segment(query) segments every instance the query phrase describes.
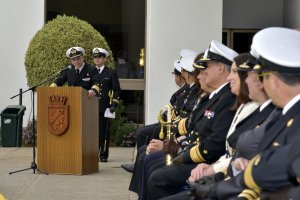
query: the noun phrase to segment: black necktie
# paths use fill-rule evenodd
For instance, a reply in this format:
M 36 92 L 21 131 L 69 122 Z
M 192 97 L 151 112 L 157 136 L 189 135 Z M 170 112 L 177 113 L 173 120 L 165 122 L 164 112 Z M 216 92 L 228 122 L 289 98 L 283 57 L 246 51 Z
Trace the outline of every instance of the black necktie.
M 102 69 L 98 68 L 98 73 L 101 74 L 101 70 Z
M 76 69 L 76 74 L 79 75 L 79 69 Z

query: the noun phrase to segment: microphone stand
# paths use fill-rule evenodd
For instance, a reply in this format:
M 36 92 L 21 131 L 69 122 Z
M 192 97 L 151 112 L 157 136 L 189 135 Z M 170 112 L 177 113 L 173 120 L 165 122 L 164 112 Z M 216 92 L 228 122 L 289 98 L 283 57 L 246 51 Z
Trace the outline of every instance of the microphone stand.
M 40 86 L 56 78 L 61 75 L 61 73 L 70 68 L 67 68 L 62 70 L 53 76 L 42 82 L 34 86 L 29 88 L 21 93 L 18 94 L 11 97 L 10 99 L 12 99 L 23 94 L 29 91 L 33 92 L 32 93 L 32 109 L 33 113 L 32 116 L 33 134 L 33 160 L 30 167 L 28 168 L 23 169 L 11 172 L 9 172 L 9 176 L 11 174 L 20 172 L 28 170 L 33 169 L 33 171 L 34 175 L 36 170 L 37 170 L 47 175 L 48 175 L 48 173 L 39 169 L 38 169 L 35 159 L 36 161 L 36 148 L 35 150 L 36 144 L 36 127 L 35 122 L 36 124 L 35 117 L 35 91 L 36 87 Z

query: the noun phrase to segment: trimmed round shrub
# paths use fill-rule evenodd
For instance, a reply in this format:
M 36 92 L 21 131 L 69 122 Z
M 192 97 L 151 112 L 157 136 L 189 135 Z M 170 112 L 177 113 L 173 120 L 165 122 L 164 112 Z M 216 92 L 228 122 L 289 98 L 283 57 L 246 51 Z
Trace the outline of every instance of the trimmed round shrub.
M 95 47 L 100 47 L 105 49 L 110 53 L 110 57 L 108 59 L 108 66 L 113 67 L 113 55 L 104 37 L 88 23 L 73 16 L 58 16 L 58 17 L 44 25 L 42 29 L 37 32 L 31 41 L 27 50 L 25 60 L 26 74 L 28 85 L 31 87 L 39 84 L 66 67 L 70 61 L 66 56 L 66 52 L 70 47 L 79 46 L 85 49 L 86 53 L 84 57 L 86 62 L 92 64 L 92 49 Z

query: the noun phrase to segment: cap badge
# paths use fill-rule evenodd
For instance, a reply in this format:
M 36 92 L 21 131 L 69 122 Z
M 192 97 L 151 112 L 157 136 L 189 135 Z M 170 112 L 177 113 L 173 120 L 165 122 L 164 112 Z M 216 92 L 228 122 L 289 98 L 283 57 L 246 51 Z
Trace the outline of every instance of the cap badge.
M 250 67 L 246 64 L 248 63 L 244 63 L 243 65 L 242 63 L 239 67 L 242 69 L 249 69 Z
M 255 70 L 259 70 L 261 67 L 261 65 L 257 65 L 259 64 L 256 65 L 252 68 Z
M 71 51 L 72 54 L 74 54 L 78 51 L 74 48 L 72 48 Z

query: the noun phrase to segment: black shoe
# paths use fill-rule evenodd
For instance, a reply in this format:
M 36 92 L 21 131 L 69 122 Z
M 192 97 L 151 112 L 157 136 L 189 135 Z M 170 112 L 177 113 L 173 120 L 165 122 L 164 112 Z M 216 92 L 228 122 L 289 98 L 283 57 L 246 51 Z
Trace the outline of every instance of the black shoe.
M 134 163 L 129 163 L 125 164 L 121 164 L 121 167 L 125 170 L 130 173 L 133 173 L 134 169 Z
M 100 157 L 100 161 L 103 162 L 107 162 L 107 158 L 104 157 Z

